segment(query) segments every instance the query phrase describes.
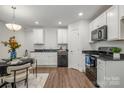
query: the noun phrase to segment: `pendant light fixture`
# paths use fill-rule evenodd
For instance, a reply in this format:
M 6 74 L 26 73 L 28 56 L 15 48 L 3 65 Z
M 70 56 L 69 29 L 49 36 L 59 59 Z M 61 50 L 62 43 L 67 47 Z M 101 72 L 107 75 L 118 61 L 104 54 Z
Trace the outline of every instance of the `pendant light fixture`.
M 15 32 L 21 29 L 23 27 L 21 25 L 17 24 L 16 25 L 15 18 L 15 13 L 16 7 L 12 6 L 11 8 L 13 9 L 13 15 L 12 19 L 13 17 L 13 21 L 14 22 L 5 24 L 7 28 L 11 31 Z

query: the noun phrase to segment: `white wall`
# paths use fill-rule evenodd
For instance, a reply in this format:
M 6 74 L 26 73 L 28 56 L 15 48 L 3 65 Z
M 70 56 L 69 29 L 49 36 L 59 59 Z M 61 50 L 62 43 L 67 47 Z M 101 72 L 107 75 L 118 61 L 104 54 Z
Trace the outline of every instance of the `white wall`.
M 58 49 L 60 47 L 57 43 L 57 29 L 59 28 L 53 28 L 45 27 L 47 28 L 43 28 L 44 32 L 44 45 L 33 45 L 33 28 L 29 29 L 26 29 L 25 31 L 25 35 L 26 49 L 31 50 L 29 51 L 33 51 L 35 49 Z
M 72 30 L 80 32 L 79 33 L 79 43 L 77 46 L 76 44 L 77 50 L 75 48 L 75 51 L 78 51 L 79 50 L 78 56 L 77 57 L 75 53 L 75 56 L 73 55 L 69 52 L 69 66 L 70 68 L 74 68 L 80 70 L 80 71 L 85 70 L 85 61 L 84 63 L 83 58 L 84 54 L 83 56 L 82 51 L 82 50 L 86 49 L 84 50 L 91 49 L 91 47 L 88 41 L 89 41 L 89 31 L 88 33 L 89 29 L 89 22 L 85 20 L 83 20 L 72 24 L 70 24 L 68 28 L 69 28 L 69 32 L 68 35 L 71 35 L 71 32 Z M 72 51 L 70 50 L 71 46 L 71 44 L 70 42 L 68 46 L 69 47 L 69 51 Z M 69 39 L 69 42 L 71 41 L 71 37 L 73 37 L 73 36 L 69 36 L 68 41 Z M 73 45 L 75 44 L 72 44 L 72 46 Z M 72 42 L 74 43 L 76 42 Z
M 0 22 L 0 41 L 8 41 L 10 37 L 15 36 L 16 36 L 17 41 L 22 45 L 18 50 L 17 48 L 17 56 L 23 56 L 25 50 L 25 46 L 23 45 L 25 45 L 24 38 L 24 31 L 12 32 L 8 31 L 8 29 L 4 26 L 6 25 Z M 8 50 L 9 48 L 4 46 L 4 45 L 0 43 L 0 58 L 9 58 L 10 57 L 10 53 L 9 55 Z

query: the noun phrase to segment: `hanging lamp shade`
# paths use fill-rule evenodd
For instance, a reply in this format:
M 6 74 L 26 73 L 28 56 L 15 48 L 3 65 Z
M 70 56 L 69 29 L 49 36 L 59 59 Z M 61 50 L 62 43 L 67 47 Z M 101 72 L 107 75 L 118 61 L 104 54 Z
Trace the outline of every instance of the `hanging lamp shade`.
M 12 6 L 11 8 L 13 9 L 13 22 L 12 23 L 8 23 L 4 25 L 11 31 L 14 31 L 15 32 L 21 29 L 23 27 L 20 25 L 15 23 L 15 13 L 16 7 Z
M 19 30 L 23 27 L 21 25 L 12 23 L 9 23 L 5 24 L 7 28 L 11 31 L 15 31 L 14 32 Z

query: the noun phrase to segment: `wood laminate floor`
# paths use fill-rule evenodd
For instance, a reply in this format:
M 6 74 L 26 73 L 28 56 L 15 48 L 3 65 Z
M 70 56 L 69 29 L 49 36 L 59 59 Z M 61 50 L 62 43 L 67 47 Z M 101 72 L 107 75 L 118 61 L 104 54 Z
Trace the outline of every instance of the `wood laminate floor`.
M 89 80 L 84 73 L 78 71 L 78 70 L 67 68 L 38 68 L 38 73 L 49 73 L 49 76 L 45 84 L 44 88 L 91 88 L 95 87 Z

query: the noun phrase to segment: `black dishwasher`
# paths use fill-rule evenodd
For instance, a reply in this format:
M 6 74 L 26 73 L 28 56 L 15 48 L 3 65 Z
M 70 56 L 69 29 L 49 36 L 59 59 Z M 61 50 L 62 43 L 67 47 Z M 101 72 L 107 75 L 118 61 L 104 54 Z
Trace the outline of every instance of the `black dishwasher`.
M 66 51 L 58 51 L 58 67 L 68 67 L 68 52 Z

